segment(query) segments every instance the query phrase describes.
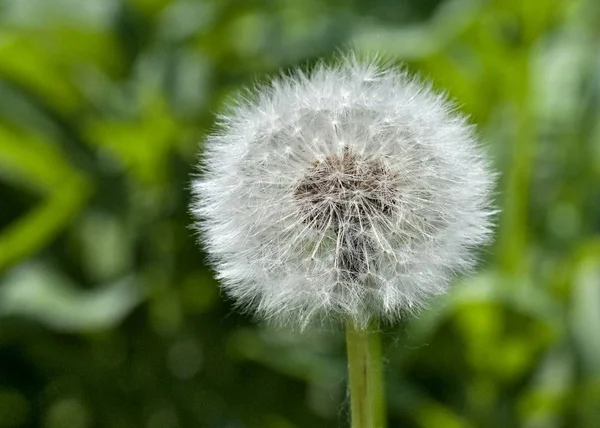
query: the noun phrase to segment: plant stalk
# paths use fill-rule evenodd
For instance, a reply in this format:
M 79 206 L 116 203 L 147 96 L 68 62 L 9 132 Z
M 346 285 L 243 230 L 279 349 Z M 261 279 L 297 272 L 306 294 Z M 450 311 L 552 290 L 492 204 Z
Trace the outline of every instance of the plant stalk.
M 383 380 L 381 340 L 377 325 L 373 324 L 366 328 L 359 328 L 350 321 L 346 324 L 346 334 L 349 380 L 349 389 L 351 401 L 351 412 L 352 428 L 386 428 L 385 394 Z

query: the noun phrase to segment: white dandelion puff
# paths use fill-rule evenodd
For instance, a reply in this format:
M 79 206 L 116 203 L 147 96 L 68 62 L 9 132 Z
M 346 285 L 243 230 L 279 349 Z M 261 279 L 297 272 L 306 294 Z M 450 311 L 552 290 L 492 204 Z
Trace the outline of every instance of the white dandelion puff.
M 301 72 L 282 77 L 237 102 L 220 120 L 220 129 L 206 139 L 198 177 L 194 180 L 192 212 L 205 247 L 225 291 L 239 303 L 269 321 L 303 327 L 315 320 L 330 319 L 349 320 L 362 327 L 375 319 L 392 321 L 423 306 L 430 297 L 443 293 L 454 275 L 474 267 L 473 249 L 489 241 L 491 234 L 491 195 L 495 177 L 468 121 L 441 95 L 399 70 L 347 57 L 336 66 L 319 65 L 309 75 Z

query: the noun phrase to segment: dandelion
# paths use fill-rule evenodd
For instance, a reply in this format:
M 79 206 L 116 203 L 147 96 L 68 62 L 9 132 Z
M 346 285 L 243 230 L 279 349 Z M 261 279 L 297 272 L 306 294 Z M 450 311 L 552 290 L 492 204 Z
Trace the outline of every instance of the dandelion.
M 406 311 L 414 311 L 424 305 L 430 297 L 444 292 L 453 275 L 473 267 L 472 248 L 486 242 L 490 235 L 490 199 L 493 177 L 470 125 L 446 100 L 404 73 L 370 63 L 350 60 L 334 67 L 319 66 L 310 76 L 300 73 L 279 79 L 250 98 L 239 101 L 228 114 L 220 117 L 220 130 L 206 139 L 201 167 L 203 174 L 193 184 L 195 200 L 192 210 L 206 248 L 227 294 L 269 321 L 302 326 L 322 318 L 349 319 L 364 327 L 374 318 L 396 320 Z
M 444 97 L 402 71 L 368 61 L 346 58 L 334 66 L 318 65 L 309 75 L 299 71 L 280 78 L 241 99 L 220 119 L 219 130 L 206 139 L 199 177 L 193 183 L 194 200 L 192 210 L 206 250 L 225 291 L 243 306 L 267 321 L 303 328 L 314 321 L 340 320 L 348 323 L 349 344 L 364 341 L 367 350 L 369 337 L 361 334 L 377 321 L 393 321 L 424 306 L 431 297 L 445 292 L 453 276 L 474 268 L 474 249 L 490 240 L 491 216 L 490 199 L 494 178 L 471 125 Z M 370 350 L 378 353 L 376 343 Z

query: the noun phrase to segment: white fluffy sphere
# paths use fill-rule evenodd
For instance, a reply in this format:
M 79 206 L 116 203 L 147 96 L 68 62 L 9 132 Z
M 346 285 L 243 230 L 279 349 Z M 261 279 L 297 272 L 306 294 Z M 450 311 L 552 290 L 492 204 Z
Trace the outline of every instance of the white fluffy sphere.
M 198 177 L 193 182 L 194 199 L 192 209 L 203 242 L 225 291 L 241 304 L 266 320 L 303 327 L 315 320 L 332 319 L 350 320 L 362 327 L 374 319 L 396 320 L 405 312 L 420 308 L 431 296 L 443 293 L 454 275 L 474 267 L 473 248 L 489 241 L 492 213 L 490 205 L 494 176 L 469 124 L 443 96 L 395 69 L 347 58 L 334 66 L 320 65 L 308 75 L 300 72 L 278 79 L 235 104 L 226 115 L 221 116 L 219 130 L 206 139 Z

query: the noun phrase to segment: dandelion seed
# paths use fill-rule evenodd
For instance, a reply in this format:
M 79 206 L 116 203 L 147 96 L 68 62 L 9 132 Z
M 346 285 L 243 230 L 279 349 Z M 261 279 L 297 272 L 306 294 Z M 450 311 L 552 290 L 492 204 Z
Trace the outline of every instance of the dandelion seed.
M 494 176 L 467 120 L 441 95 L 401 71 L 347 57 L 337 66 L 319 65 L 311 74 L 284 76 L 233 106 L 230 112 L 220 118 L 220 129 L 206 139 L 199 176 L 193 183 L 194 200 L 192 210 L 204 244 L 226 292 L 242 305 L 269 321 L 303 327 L 315 320 L 330 319 L 350 320 L 360 327 L 374 319 L 397 320 L 405 311 L 416 311 L 435 295 L 445 291 L 453 276 L 474 267 L 473 249 L 489 241 L 492 211 L 490 204 Z

